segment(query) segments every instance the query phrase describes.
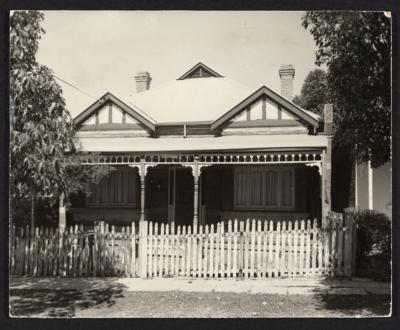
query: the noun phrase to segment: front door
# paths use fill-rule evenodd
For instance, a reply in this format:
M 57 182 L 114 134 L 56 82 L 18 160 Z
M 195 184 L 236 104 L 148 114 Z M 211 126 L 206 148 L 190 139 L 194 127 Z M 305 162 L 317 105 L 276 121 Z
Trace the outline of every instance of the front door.
M 193 196 L 194 182 L 192 173 L 190 168 L 181 167 L 169 168 L 169 185 L 168 208 L 168 219 L 169 223 L 175 222 L 175 226 L 192 225 L 193 221 Z

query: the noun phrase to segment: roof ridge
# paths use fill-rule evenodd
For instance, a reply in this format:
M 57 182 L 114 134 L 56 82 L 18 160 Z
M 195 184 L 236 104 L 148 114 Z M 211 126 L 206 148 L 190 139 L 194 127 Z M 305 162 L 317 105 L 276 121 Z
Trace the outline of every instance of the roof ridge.
M 243 87 L 250 90 L 252 90 L 254 89 L 249 86 L 237 81 L 225 76 L 224 78 L 228 81 L 229 81 L 237 85 L 238 86 Z

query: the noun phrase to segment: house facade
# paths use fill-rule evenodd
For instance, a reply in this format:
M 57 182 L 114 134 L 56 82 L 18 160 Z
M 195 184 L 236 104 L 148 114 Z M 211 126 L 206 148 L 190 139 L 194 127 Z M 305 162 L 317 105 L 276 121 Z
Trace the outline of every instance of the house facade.
M 280 95 L 265 86 L 252 90 L 220 74 L 201 62 L 176 79 L 157 88 L 151 88 L 151 75 L 146 72 L 138 72 L 135 77 L 136 83 L 136 92 L 128 101 L 110 93 L 104 95 L 82 112 L 74 119 L 79 142 L 78 157 L 71 158 L 71 162 L 87 166 L 100 165 L 111 165 L 116 169 L 98 185 L 94 187 L 91 196 L 71 196 L 72 205 L 66 210 L 60 202 L 60 225 L 66 225 L 66 218 L 69 223 L 92 223 L 97 220 L 122 223 L 145 220 L 183 225 L 209 224 L 230 219 L 244 219 L 293 220 L 316 218 L 323 222 L 331 206 L 331 161 L 332 105 L 325 105 L 323 118 L 292 103 L 293 91 L 294 67 L 286 64 L 280 68 L 281 90 Z

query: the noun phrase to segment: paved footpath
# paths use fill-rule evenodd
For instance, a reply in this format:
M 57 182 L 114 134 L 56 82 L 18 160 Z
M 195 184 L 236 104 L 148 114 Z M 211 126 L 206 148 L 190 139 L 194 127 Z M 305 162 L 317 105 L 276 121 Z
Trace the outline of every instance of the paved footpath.
M 23 289 L 38 290 L 90 290 L 103 289 L 108 287 L 117 285 L 128 291 L 162 292 L 169 291 L 192 292 L 222 292 L 266 294 L 301 295 L 332 294 L 366 295 L 369 294 L 390 294 L 391 290 L 390 283 L 385 283 L 364 279 L 355 278 L 351 279 L 298 278 L 282 279 L 246 279 L 242 280 L 226 279 L 183 279 L 165 278 L 149 279 L 127 278 L 42 278 L 10 277 L 10 289 L 15 290 Z

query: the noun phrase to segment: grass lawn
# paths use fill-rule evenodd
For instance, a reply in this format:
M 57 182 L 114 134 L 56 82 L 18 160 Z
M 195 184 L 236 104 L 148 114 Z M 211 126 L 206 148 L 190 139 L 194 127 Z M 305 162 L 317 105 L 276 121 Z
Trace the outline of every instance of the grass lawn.
M 390 311 L 390 295 L 290 295 L 202 292 L 140 292 L 124 291 L 122 287 L 110 287 L 102 289 L 80 291 L 76 290 L 50 290 L 14 289 L 10 291 L 10 315 L 14 316 L 43 317 L 110 317 L 159 317 L 163 318 L 176 317 L 226 318 L 233 317 L 249 318 L 260 317 L 339 317 L 387 315 Z

